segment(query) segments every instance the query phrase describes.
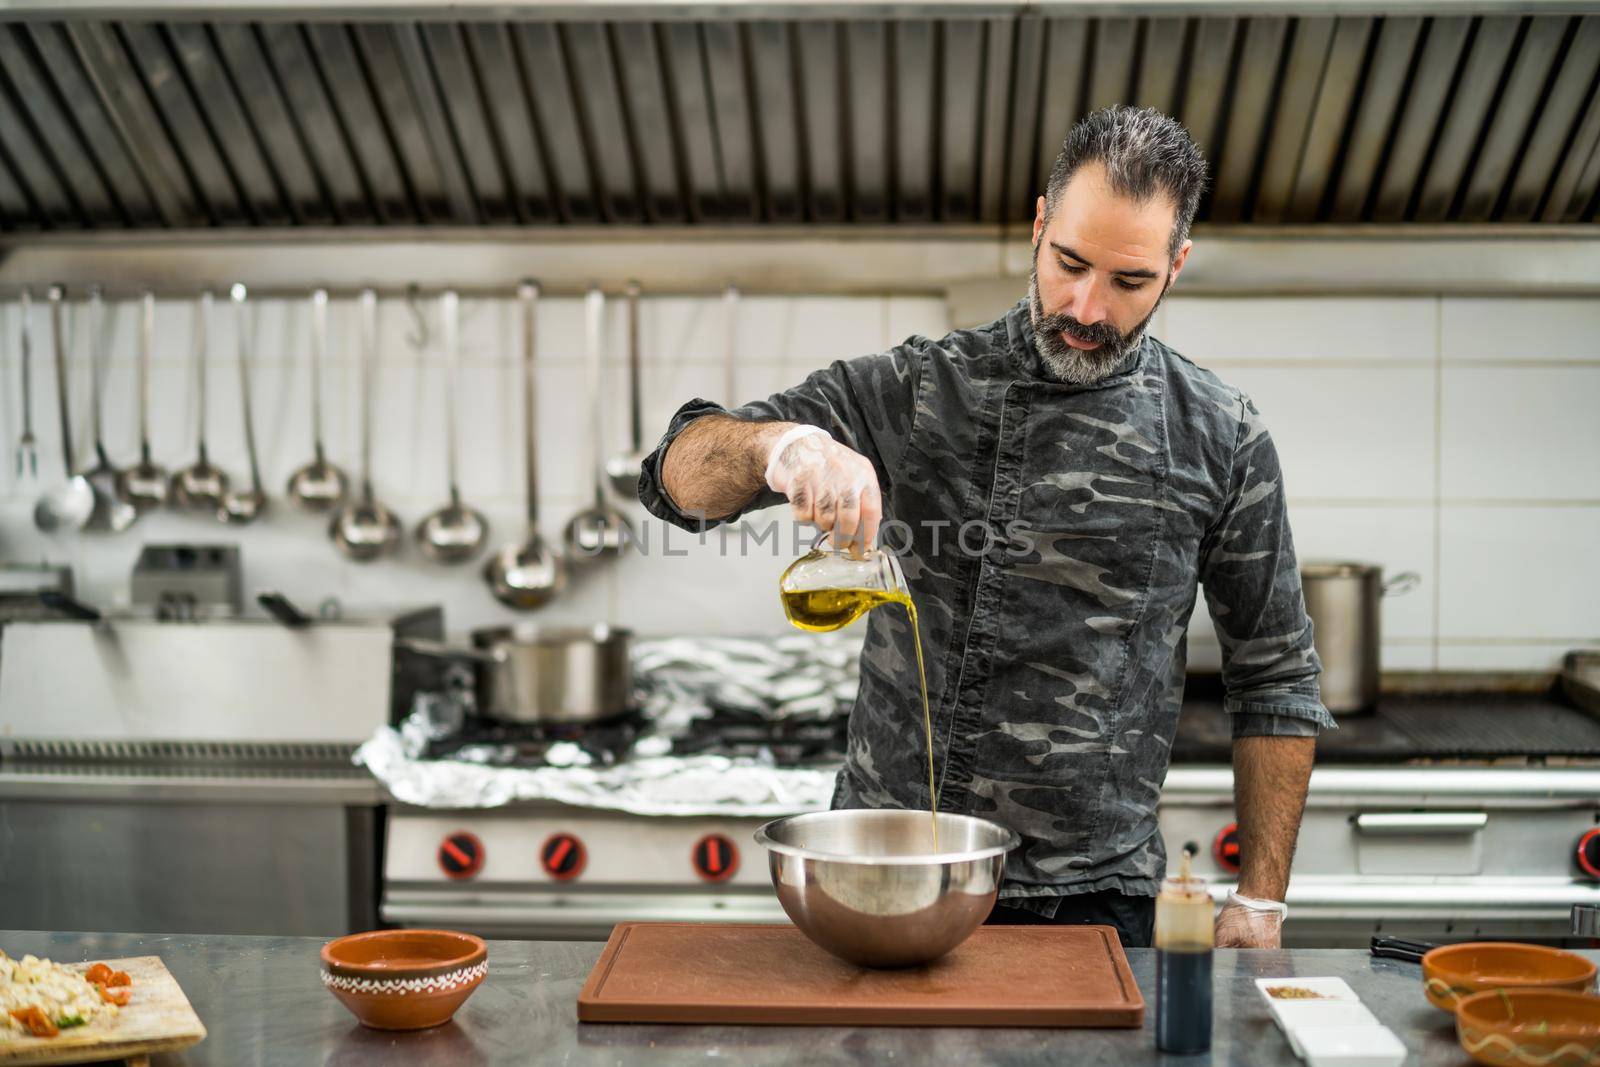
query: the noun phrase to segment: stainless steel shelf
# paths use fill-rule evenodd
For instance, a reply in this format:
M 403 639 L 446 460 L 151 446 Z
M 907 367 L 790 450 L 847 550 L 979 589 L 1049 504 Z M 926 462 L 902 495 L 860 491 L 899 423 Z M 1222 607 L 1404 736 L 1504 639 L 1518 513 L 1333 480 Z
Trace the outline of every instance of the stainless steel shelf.
M 164 296 L 187 296 L 201 288 L 242 281 L 255 296 L 304 295 L 313 285 L 346 292 L 369 286 L 397 296 L 410 286 L 509 295 L 520 278 L 535 277 L 547 296 L 578 296 L 592 283 L 617 292 L 634 279 L 654 295 L 716 295 L 731 281 L 749 295 L 946 295 L 958 325 L 986 321 L 1025 294 L 1030 256 L 1026 235 L 1002 227 L 966 227 L 899 232 L 883 227 L 680 230 L 612 229 L 388 231 L 315 231 L 8 235 L 0 234 L 0 299 L 11 299 L 21 286 L 98 284 L 116 298 L 151 287 Z M 1197 247 L 1179 283 L 1182 294 L 1416 294 L 1573 295 L 1600 293 L 1600 227 L 1550 226 L 1240 227 L 1197 227 Z
M 1524 807 L 1545 808 L 1593 806 L 1600 795 L 1600 767 L 1520 768 L 1373 765 L 1320 767 L 1312 772 L 1307 807 L 1374 804 L 1394 806 L 1404 803 L 1424 804 L 1441 800 L 1475 804 L 1492 804 L 1500 808 Z M 1163 803 L 1193 803 L 1207 800 L 1232 804 L 1233 774 L 1229 766 L 1182 765 L 1173 767 L 1164 783 Z

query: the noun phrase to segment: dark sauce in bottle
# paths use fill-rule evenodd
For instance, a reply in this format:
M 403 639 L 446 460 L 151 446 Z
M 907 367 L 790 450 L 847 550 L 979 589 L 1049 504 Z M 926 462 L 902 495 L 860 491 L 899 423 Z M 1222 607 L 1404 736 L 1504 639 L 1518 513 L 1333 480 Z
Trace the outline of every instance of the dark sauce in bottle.
M 1213 905 L 1205 881 L 1191 875 L 1190 864 L 1193 853 L 1185 849 L 1178 876 L 1165 879 L 1156 902 L 1155 944 L 1157 954 L 1156 1009 L 1156 1043 L 1159 1050 L 1181 1054 L 1201 1053 L 1211 1048 L 1213 999 Z
M 1194 1053 L 1206 1051 L 1211 1047 L 1213 996 L 1213 953 L 1211 947 L 1173 950 L 1161 949 L 1157 951 L 1156 1006 L 1156 1043 L 1160 1050 L 1176 1053 Z

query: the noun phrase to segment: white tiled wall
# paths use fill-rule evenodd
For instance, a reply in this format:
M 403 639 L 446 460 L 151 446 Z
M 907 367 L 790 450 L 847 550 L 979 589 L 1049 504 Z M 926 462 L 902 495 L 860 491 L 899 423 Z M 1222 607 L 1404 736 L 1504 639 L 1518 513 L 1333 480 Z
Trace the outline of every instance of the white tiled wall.
M 1388 669 L 1552 669 L 1568 648 L 1600 646 L 1600 301 L 1578 298 L 1175 298 L 1160 313 L 1158 336 L 1251 394 L 1279 445 L 1300 558 L 1342 558 L 1381 563 L 1389 574 L 1417 570 L 1421 586 L 1383 602 L 1384 663 Z M 1214 666 L 1219 654 L 1202 611 L 1191 638 L 1191 662 Z
M 1174 297 L 1157 313 L 1155 334 L 1251 394 L 1279 444 L 1301 558 L 1353 558 L 1422 574 L 1420 587 L 1384 603 L 1384 663 L 1400 669 L 1548 668 L 1571 646 L 1600 644 L 1600 302 L 1573 299 Z M 332 594 L 352 606 L 443 601 L 452 632 L 505 618 L 471 565 L 452 569 L 426 564 L 410 546 L 399 560 L 369 565 L 345 563 L 326 541 L 324 519 L 294 513 L 280 495 L 288 473 L 310 456 L 307 310 L 303 303 L 265 302 L 254 308 L 256 415 L 265 476 L 276 510 L 254 528 L 225 528 L 206 518 L 168 513 L 146 516 L 128 535 L 41 536 L 28 518 L 39 486 L 16 480 L 10 450 L 20 431 L 15 304 L 0 305 L 0 560 L 72 563 L 88 598 L 117 604 L 142 541 L 235 540 L 243 545 L 250 589 L 274 587 L 310 603 Z M 778 539 L 738 547 L 739 531 L 698 539 L 663 527 L 630 505 L 650 541 L 648 554 L 579 571 L 566 596 L 541 615 L 556 622 L 607 618 L 647 632 L 778 632 L 784 625 L 772 587 L 798 540 L 786 522 Z M 916 332 L 937 336 L 948 328 L 944 302 L 931 298 L 746 298 L 737 309 L 735 391 L 741 402 L 785 387 L 826 362 L 878 350 Z M 462 492 L 492 518 L 495 543 L 519 538 L 523 527 L 517 308 L 513 300 L 463 302 Z M 412 524 L 445 498 L 440 351 L 410 346 L 411 318 L 398 301 L 383 306 L 376 406 L 375 479 L 379 496 Z M 587 499 L 591 461 L 580 300 L 544 299 L 538 312 L 541 523 L 551 537 Z M 724 313 L 721 299 L 645 298 L 641 321 L 646 437 L 655 438 L 677 405 L 694 394 L 724 401 Z M 168 301 L 159 305 L 153 432 L 156 459 L 170 467 L 192 459 L 196 401 L 190 352 L 192 306 Z M 325 371 L 326 435 L 333 460 L 352 468 L 359 451 L 354 305 L 333 305 L 333 351 Z M 213 322 L 210 397 L 213 457 L 237 478 L 244 477 L 231 309 L 219 305 Z M 134 306 L 112 307 L 106 441 L 117 461 L 131 461 L 135 447 Z M 47 316 L 35 308 L 34 422 L 41 438 L 41 483 L 59 479 Z M 605 451 L 622 448 L 625 429 L 623 306 L 614 300 L 607 311 Z M 72 345 L 72 396 L 80 458 L 88 455 L 88 340 L 81 326 Z M 1216 645 L 1202 614 L 1190 646 L 1195 664 L 1216 663 Z

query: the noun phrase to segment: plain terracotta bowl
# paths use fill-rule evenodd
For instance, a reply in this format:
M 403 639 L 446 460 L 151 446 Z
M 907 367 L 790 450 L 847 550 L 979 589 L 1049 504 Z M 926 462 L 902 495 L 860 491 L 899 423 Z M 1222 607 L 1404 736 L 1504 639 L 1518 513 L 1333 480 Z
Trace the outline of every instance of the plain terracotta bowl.
M 330 941 L 321 950 L 322 982 L 365 1026 L 387 1030 L 417 1030 L 445 1024 L 482 981 L 487 971 L 487 946 L 483 940 L 470 934 L 441 930 L 390 930 L 353 934 Z
M 1425 993 L 1431 1004 L 1453 1014 L 1460 999 L 1488 990 L 1534 988 L 1557 989 L 1583 994 L 1592 988 L 1596 974 L 1596 965 L 1583 957 L 1563 950 L 1527 944 L 1491 942 L 1471 942 L 1439 947 L 1429 951 L 1422 957 L 1422 970 Z
M 1600 1067 L 1600 997 L 1565 991 L 1525 988 L 1512 990 L 1493 990 L 1463 998 L 1456 1007 L 1457 1035 L 1463 1049 L 1479 1063 L 1495 1067 Z

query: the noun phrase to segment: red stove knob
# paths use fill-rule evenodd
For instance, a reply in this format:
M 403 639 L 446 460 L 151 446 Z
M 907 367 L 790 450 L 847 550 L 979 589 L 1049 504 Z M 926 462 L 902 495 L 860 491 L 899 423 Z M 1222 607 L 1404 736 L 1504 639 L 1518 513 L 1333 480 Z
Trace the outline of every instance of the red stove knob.
M 447 836 L 440 845 L 437 854 L 437 861 L 442 871 L 452 880 L 465 880 L 473 878 L 481 871 L 485 861 L 485 849 L 480 839 L 468 831 L 457 831 Z
M 1600 827 L 1595 827 L 1582 834 L 1577 842 L 1576 853 L 1577 866 L 1589 879 L 1600 880 Z
M 1216 836 L 1212 846 L 1213 857 L 1220 868 L 1231 873 L 1238 873 L 1240 869 L 1240 846 L 1238 834 L 1238 823 L 1227 824 Z
M 568 881 L 576 879 L 586 866 L 586 849 L 577 837 L 569 833 L 557 833 L 551 835 L 544 843 L 540 851 L 541 867 L 550 878 L 559 881 Z
M 739 865 L 739 852 L 733 841 L 721 834 L 713 833 L 701 838 L 695 845 L 691 854 L 691 863 L 698 876 L 704 881 L 718 883 L 728 881 L 736 872 Z

